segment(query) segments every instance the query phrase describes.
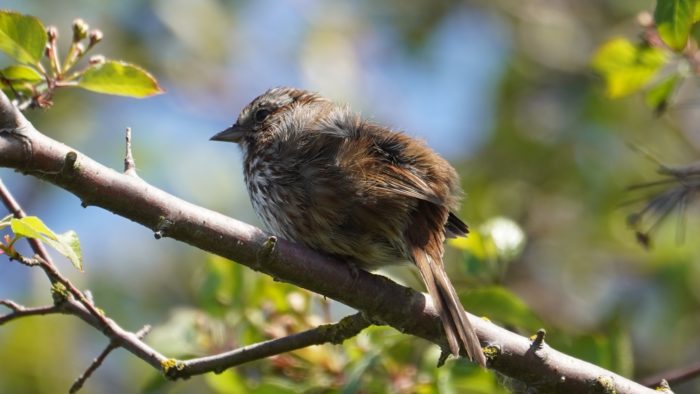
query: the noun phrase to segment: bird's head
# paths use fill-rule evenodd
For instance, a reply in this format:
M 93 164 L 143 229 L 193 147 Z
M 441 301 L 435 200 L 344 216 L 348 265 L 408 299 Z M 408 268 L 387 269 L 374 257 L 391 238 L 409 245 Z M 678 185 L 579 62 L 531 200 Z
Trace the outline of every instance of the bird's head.
M 210 140 L 239 143 L 245 149 L 256 144 L 266 133 L 284 124 L 285 114 L 289 113 L 296 108 L 311 103 L 326 101 L 318 94 L 304 90 L 287 87 L 277 87 L 269 90 L 256 98 L 241 111 L 235 123 L 223 131 L 213 136 Z

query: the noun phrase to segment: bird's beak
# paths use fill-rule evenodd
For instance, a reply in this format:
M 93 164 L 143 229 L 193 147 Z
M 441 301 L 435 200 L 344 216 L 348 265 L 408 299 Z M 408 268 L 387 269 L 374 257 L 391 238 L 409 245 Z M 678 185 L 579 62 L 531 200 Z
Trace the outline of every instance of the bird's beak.
M 210 140 L 215 141 L 233 142 L 236 143 L 240 142 L 243 137 L 247 134 L 248 130 L 236 123 L 230 127 L 218 133 L 210 138 Z

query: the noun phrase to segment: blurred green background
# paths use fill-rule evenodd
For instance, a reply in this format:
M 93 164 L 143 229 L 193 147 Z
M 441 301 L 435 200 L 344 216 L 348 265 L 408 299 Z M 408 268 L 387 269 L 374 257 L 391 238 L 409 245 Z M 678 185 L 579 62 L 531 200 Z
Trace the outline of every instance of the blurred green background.
M 683 164 L 698 158 L 696 85 L 662 117 L 655 117 L 638 96 L 612 101 L 604 96 L 602 82 L 589 68 L 594 49 L 613 36 L 633 38 L 641 32 L 634 18 L 640 11 L 653 9 L 654 1 L 449 1 L 215 1 L 50 1 L 5 0 L 2 7 L 30 14 L 59 29 L 62 49 L 69 45 L 71 20 L 80 17 L 106 34 L 97 52 L 142 65 L 157 77 L 167 94 L 139 101 L 78 91 L 58 91 L 52 108 L 27 113 L 39 130 L 118 170 L 122 167 L 125 127 L 132 127 L 137 168 L 141 178 L 181 198 L 257 225 L 242 180 L 240 151 L 232 145 L 210 143 L 207 138 L 231 124 L 245 104 L 269 87 L 288 85 L 319 91 L 362 112 L 367 117 L 424 139 L 458 168 L 466 195 L 460 216 L 475 230 L 471 238 L 450 244 L 445 260 L 467 309 L 526 336 L 546 327 L 550 345 L 636 380 L 700 360 L 700 275 L 697 214 L 691 206 L 683 231 L 672 217 L 653 233 L 653 248 L 645 251 L 626 224 L 626 217 L 641 206 L 623 206 L 622 202 L 641 196 L 624 190 L 631 184 L 654 180 L 656 164 L 629 146 L 641 147 L 668 164 Z M 79 274 L 66 263 L 61 267 L 77 285 L 91 290 L 98 305 L 124 327 L 135 331 L 147 323 L 157 327 L 146 340 L 169 356 L 182 358 L 216 352 L 293 332 L 352 313 L 348 309 L 168 239 L 156 241 L 147 229 L 95 207 L 82 209 L 77 198 L 56 187 L 4 169 L 0 174 L 29 214 L 38 215 L 56 231 L 76 230 L 81 238 L 87 272 Z M 521 386 L 456 360 L 437 370 L 438 348 L 387 328 L 373 327 L 342 346 L 315 347 L 227 371 L 174 383 L 166 382 L 146 364 L 123 351 L 116 351 L 88 382 L 83 392 L 225 393 L 230 392 L 453 392 L 498 393 Z M 72 317 L 54 316 L 20 320 L 0 327 L 0 393 L 63 393 L 107 343 L 102 336 Z M 4 260 L 0 264 L 0 296 L 30 305 L 50 303 L 49 286 L 40 272 Z M 408 266 L 384 273 L 417 289 L 420 282 Z M 700 384 L 693 381 L 672 387 L 678 393 L 699 392 Z

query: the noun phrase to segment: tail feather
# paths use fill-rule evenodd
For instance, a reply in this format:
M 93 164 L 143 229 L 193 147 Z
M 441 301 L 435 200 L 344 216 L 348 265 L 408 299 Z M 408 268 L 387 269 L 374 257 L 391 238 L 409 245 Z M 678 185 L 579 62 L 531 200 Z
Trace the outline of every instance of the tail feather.
M 437 282 L 433 275 L 433 271 L 430 267 L 430 262 L 422 251 L 418 251 L 418 255 L 421 257 L 416 256 L 416 263 L 422 276 L 428 292 L 431 296 L 435 307 L 442 321 L 451 353 L 458 356 L 460 352 L 460 346 L 457 338 L 455 326 L 447 308 L 443 304 L 443 297 L 440 296 L 440 291 L 437 286 Z
M 428 292 L 441 319 L 451 353 L 460 356 L 460 347 L 464 348 L 469 358 L 480 365 L 485 367 L 486 361 L 479 340 L 460 302 L 455 290 L 446 274 L 441 260 L 432 257 L 422 249 L 415 248 L 412 253 L 416 264 L 426 285 Z

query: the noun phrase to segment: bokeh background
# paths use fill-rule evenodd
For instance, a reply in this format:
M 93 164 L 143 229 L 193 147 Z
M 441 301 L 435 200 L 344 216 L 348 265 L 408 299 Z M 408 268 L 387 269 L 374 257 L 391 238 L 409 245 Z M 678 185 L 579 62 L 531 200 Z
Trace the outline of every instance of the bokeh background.
M 425 140 L 459 169 L 466 196 L 461 215 L 475 231 L 471 238 L 450 244 L 446 259 L 466 307 L 526 336 L 546 327 L 552 346 L 637 380 L 700 360 L 700 275 L 697 213 L 691 207 L 682 226 L 672 217 L 653 231 L 653 246 L 648 250 L 638 244 L 625 219 L 641 206 L 622 203 L 639 196 L 625 189 L 627 185 L 654 180 L 656 164 L 638 151 L 644 150 L 670 165 L 696 160 L 700 147 L 692 91 L 663 117 L 655 117 L 639 96 L 613 101 L 603 96 L 602 81 L 590 70 L 591 55 L 602 42 L 619 35 L 633 39 L 640 32 L 634 18 L 640 11 L 653 9 L 654 1 L 609 0 L 461 1 L 322 1 L 318 0 L 256 1 L 179 0 L 65 1 L 4 0 L 1 7 L 31 14 L 59 28 L 61 47 L 68 48 L 71 21 L 79 16 L 106 35 L 96 52 L 142 65 L 157 77 L 166 94 L 141 100 L 99 95 L 81 91 L 58 91 L 53 109 L 29 111 L 28 118 L 43 132 L 116 169 L 122 168 L 125 127 L 132 127 L 137 170 L 143 179 L 185 200 L 258 225 L 242 183 L 241 154 L 236 146 L 209 142 L 207 138 L 231 124 L 242 107 L 267 88 L 285 85 L 307 88 L 348 104 L 369 118 Z M 53 186 L 2 168 L 0 175 L 29 213 L 39 216 L 56 231 L 74 229 L 80 235 L 87 272 L 76 273 L 67 262 L 61 268 L 81 287 L 91 289 L 97 304 L 124 327 L 135 330 L 148 323 L 157 327 L 147 340 L 173 358 L 207 354 L 296 331 L 350 313 L 349 309 L 265 277 L 169 239 L 156 240 L 147 229 L 95 207 L 83 209 L 75 196 Z M 84 392 L 224 393 L 229 392 L 502 392 L 523 387 L 457 360 L 436 371 L 437 348 L 386 328 L 372 328 L 344 345 L 318 347 L 183 382 L 167 383 L 144 363 L 123 351 L 116 351 L 88 383 Z M 64 391 L 106 344 L 102 336 L 72 317 L 53 316 L 20 320 L 0 328 L 0 393 L 52 393 Z M 0 260 L 0 295 L 32 306 L 50 302 L 49 287 L 41 272 Z M 405 268 L 385 272 L 400 282 L 419 287 L 415 272 Z M 672 387 L 679 393 L 700 391 L 697 381 Z

